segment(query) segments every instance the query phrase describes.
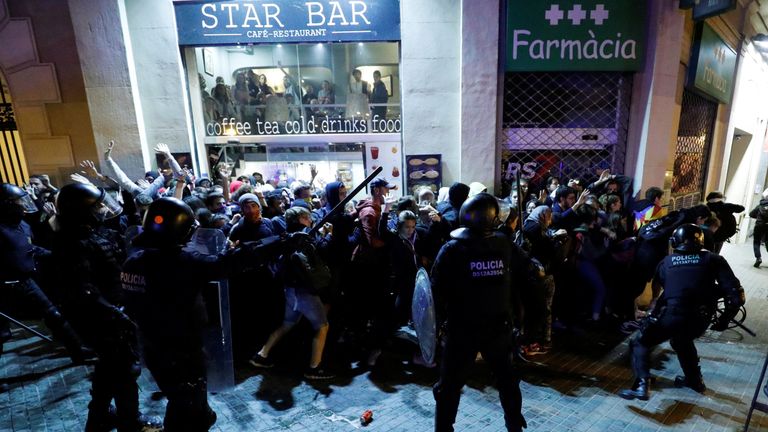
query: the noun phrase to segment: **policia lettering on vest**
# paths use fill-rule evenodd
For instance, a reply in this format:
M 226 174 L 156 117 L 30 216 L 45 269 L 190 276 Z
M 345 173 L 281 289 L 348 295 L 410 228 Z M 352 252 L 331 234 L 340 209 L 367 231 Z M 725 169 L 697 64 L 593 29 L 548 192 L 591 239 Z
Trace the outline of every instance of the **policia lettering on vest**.
M 470 268 L 472 271 L 472 277 L 475 278 L 480 277 L 499 276 L 504 274 L 504 265 L 502 260 L 492 260 L 488 261 L 476 261 L 470 262 Z

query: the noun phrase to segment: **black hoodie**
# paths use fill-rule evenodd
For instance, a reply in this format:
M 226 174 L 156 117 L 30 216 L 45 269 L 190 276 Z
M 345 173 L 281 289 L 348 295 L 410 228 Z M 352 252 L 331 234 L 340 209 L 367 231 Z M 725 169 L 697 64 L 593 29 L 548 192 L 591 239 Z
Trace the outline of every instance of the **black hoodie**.
M 750 211 L 749 216 L 756 219 L 756 225 L 768 225 L 768 198 L 762 198 L 759 203 L 754 209 Z

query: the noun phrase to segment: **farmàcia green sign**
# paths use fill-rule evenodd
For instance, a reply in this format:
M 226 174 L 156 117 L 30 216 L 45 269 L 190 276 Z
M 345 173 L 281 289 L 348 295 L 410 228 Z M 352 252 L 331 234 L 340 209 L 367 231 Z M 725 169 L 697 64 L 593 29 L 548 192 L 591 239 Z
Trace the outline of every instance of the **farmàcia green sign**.
M 725 104 L 730 103 L 732 95 L 737 58 L 736 52 L 707 24 L 703 23 L 696 28 L 696 35 L 689 68 L 689 83 L 693 82 L 693 87 Z
M 508 0 L 506 39 L 506 71 L 635 71 L 642 68 L 645 43 L 647 2 L 642 0 Z

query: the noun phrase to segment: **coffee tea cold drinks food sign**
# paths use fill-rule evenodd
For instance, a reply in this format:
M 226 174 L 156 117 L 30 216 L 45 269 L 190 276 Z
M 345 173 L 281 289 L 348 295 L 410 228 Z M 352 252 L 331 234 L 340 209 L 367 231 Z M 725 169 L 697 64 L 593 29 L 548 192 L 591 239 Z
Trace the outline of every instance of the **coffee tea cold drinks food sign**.
M 509 2 L 507 14 L 506 57 L 506 70 L 511 71 L 632 71 L 639 70 L 643 63 L 646 27 L 647 5 L 646 0 L 543 0 L 531 1 Z

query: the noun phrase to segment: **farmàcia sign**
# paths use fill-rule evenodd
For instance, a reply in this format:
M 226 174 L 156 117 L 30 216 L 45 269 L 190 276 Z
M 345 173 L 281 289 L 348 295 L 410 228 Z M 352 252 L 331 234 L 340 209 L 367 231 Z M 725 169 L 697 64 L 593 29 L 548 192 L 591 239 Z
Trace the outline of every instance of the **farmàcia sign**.
M 506 71 L 635 71 L 641 69 L 643 62 L 647 16 L 647 2 L 643 0 L 534 0 L 508 2 L 506 37 Z

